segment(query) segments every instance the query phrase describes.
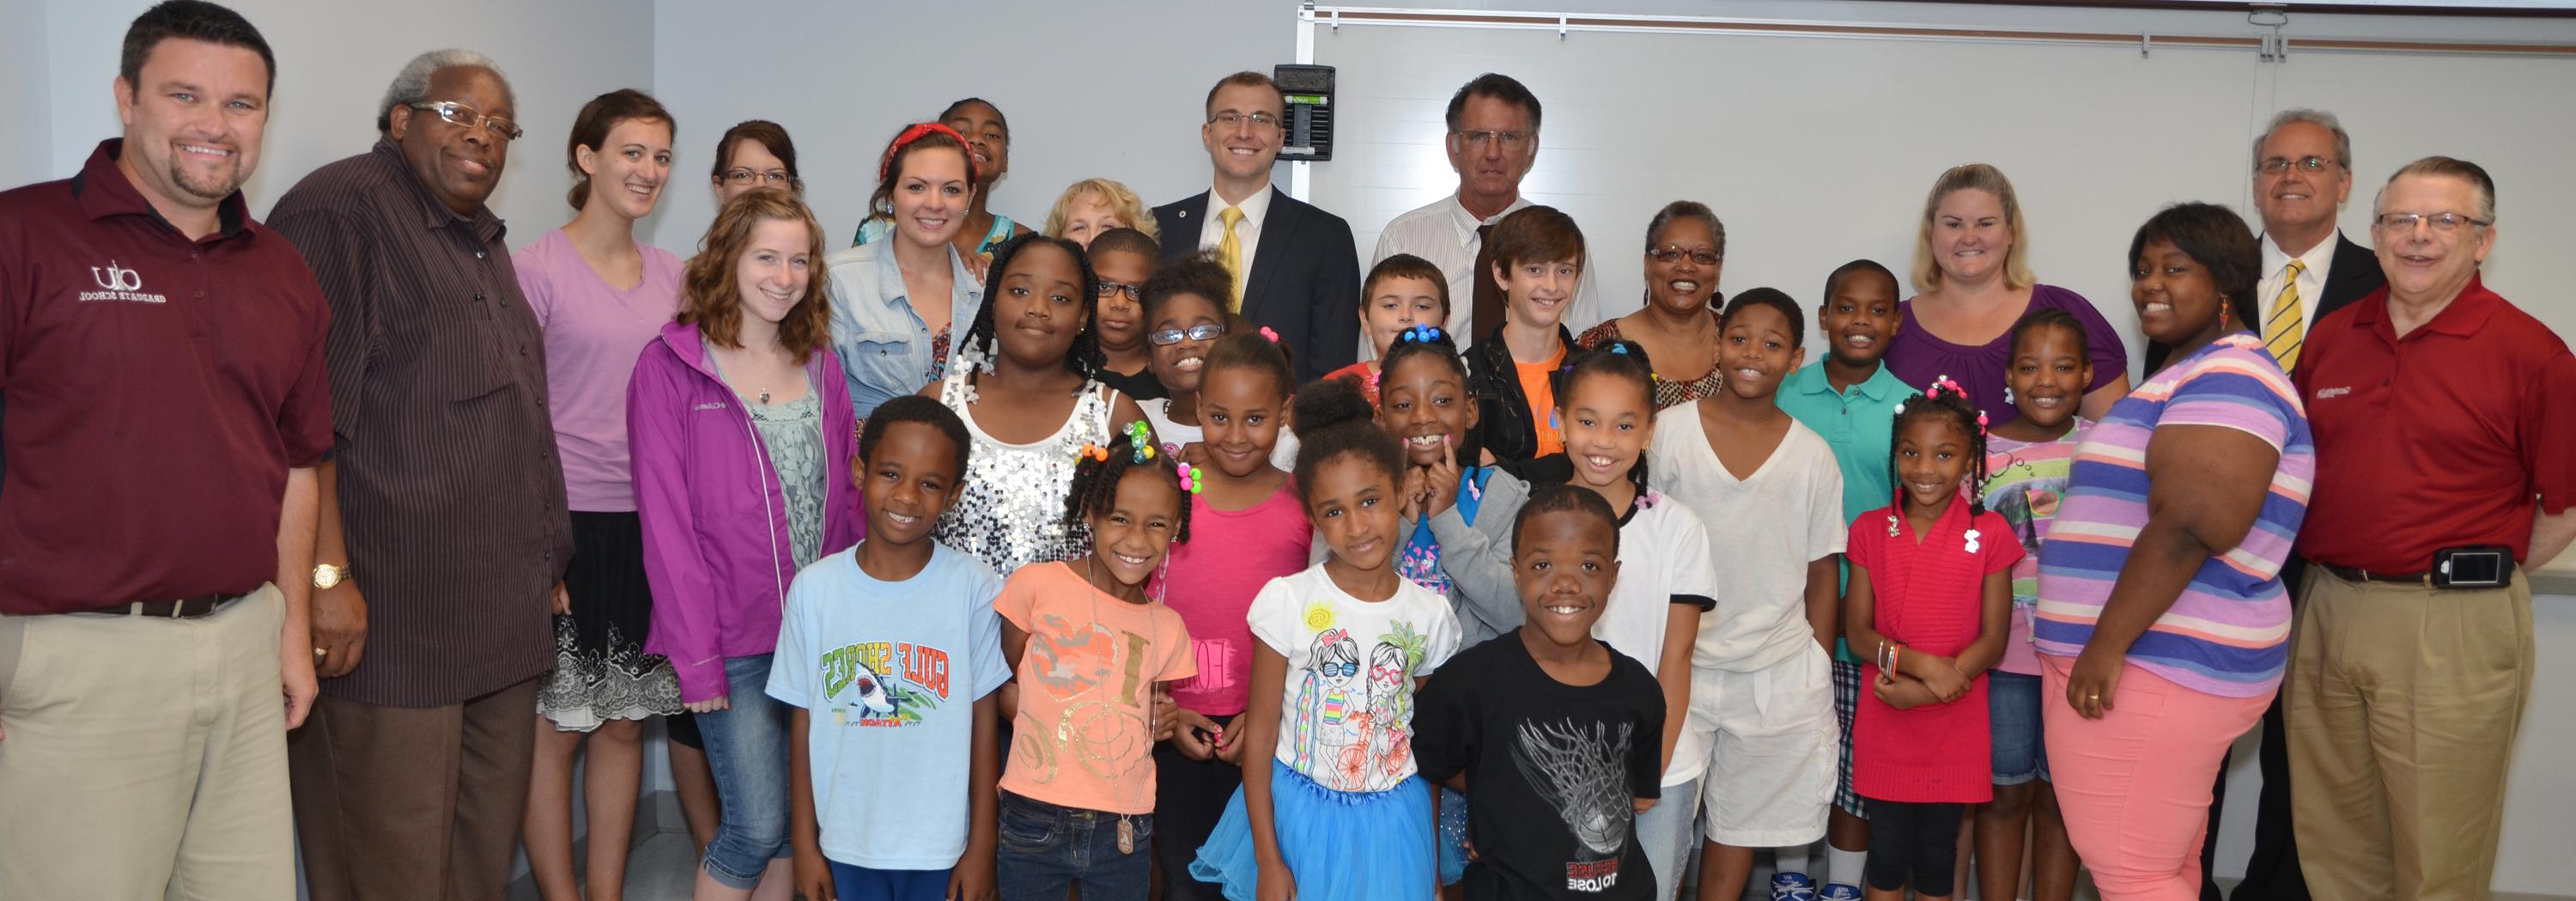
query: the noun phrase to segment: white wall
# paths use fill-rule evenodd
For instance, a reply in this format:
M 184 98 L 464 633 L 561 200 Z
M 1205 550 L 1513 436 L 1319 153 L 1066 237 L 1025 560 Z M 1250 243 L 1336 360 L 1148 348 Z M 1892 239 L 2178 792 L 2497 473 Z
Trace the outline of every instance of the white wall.
M 12 123 L 0 137 L 0 185 L 11 186 L 53 178 L 46 138 L 50 104 L 47 94 L 49 61 L 44 42 L 45 5 L 42 0 L 0 0 L 0 23 L 6 23 L 6 30 L 0 33 L 0 58 L 6 58 L 7 77 L 0 80 L 0 122 Z
M 298 180 L 322 164 L 366 151 L 374 143 L 376 104 L 404 61 L 421 52 L 446 47 L 472 48 L 493 58 L 512 80 L 527 137 L 515 144 L 492 206 L 512 226 L 511 244 L 523 244 L 570 217 L 562 196 L 570 183 L 561 150 L 571 117 L 591 96 L 620 87 L 652 84 L 653 19 L 640 0 L 552 0 L 542 3 L 458 0 L 431 5 L 325 0 L 226 0 L 259 27 L 278 59 L 278 80 L 260 166 L 245 190 L 258 216 Z M 43 39 L 52 52 L 46 68 L 50 109 L 48 179 L 75 172 L 99 140 L 119 133 L 111 92 L 122 35 L 148 0 L 43 0 Z

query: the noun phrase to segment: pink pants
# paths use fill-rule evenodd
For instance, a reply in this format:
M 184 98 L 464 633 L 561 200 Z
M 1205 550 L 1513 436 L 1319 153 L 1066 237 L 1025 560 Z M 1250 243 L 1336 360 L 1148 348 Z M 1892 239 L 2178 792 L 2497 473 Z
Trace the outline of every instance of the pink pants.
M 2068 836 L 2104 901 L 2197 901 L 2200 883 L 2199 850 L 2204 839 L 2213 783 L 2229 745 L 2258 721 L 2274 692 L 2247 698 L 2221 697 L 2185 688 L 2132 664 L 2125 665 L 2111 695 L 2112 708 L 2100 720 L 2084 720 L 2065 699 L 2073 658 L 2043 655 L 2043 721 L 2048 760 Z

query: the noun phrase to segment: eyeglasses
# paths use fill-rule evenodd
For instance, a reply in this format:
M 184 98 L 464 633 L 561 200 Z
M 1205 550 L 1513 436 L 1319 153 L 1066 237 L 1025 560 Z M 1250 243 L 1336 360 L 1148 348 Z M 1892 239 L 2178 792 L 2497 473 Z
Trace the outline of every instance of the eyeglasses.
M 2323 172 L 2329 165 L 2333 165 L 2334 161 L 2312 155 L 2295 160 L 2279 157 L 2273 157 L 2262 160 L 2257 166 L 2257 172 L 2268 175 L 2280 175 L 2295 165 L 2302 172 L 2313 174 Z
M 1670 264 L 1676 263 L 1686 256 L 1694 263 L 1701 266 L 1716 266 L 1721 258 L 1712 250 L 1697 248 L 1685 251 L 1676 245 L 1667 245 L 1647 251 L 1648 255 L 1659 263 Z
M 451 101 L 406 104 L 412 109 L 430 112 L 446 123 L 467 128 L 482 127 L 499 140 L 506 141 L 517 140 L 524 133 L 511 119 L 486 115 L 469 106 Z
M 1469 148 L 1481 150 L 1498 140 L 1505 151 L 1518 151 L 1525 147 L 1529 138 L 1529 133 L 1514 131 L 1463 131 L 1455 132 L 1462 144 Z
M 1186 329 L 1165 329 L 1148 332 L 1147 339 L 1155 345 L 1167 346 L 1179 343 L 1185 338 L 1195 341 L 1210 341 L 1224 334 L 1224 325 L 1217 323 L 1203 323 Z
M 726 170 L 721 176 L 726 183 L 737 185 L 749 184 L 756 181 L 765 185 L 790 186 L 797 180 L 784 170 L 775 169 L 759 172 L 743 167 L 736 167 Z
M 1235 130 L 1248 121 L 1256 131 L 1264 131 L 1277 128 L 1280 124 L 1279 117 L 1266 112 L 1257 112 L 1246 114 L 1231 109 L 1214 114 L 1207 122 L 1223 130 Z
M 1122 283 L 1103 279 L 1099 281 L 1097 296 L 1102 299 L 1108 299 L 1123 292 L 1131 302 L 1141 302 L 1141 285 Z M 1173 341 L 1160 343 L 1175 343 L 1179 340 L 1176 336 Z M 1213 329 L 1217 326 L 1207 326 Z
M 2394 232 L 2414 232 L 2419 225 L 2429 224 L 2434 231 L 2442 233 L 2454 232 L 2465 226 L 2484 227 L 2490 225 L 2490 221 L 2474 219 L 2463 215 L 2451 213 L 2423 214 L 2391 213 L 2377 216 L 2374 223 L 2382 230 Z
M 1340 677 L 1345 678 L 1355 676 L 1359 673 L 1360 667 L 1357 662 L 1325 662 L 1317 665 L 1317 670 L 1320 674 L 1329 678 L 1334 677 Z

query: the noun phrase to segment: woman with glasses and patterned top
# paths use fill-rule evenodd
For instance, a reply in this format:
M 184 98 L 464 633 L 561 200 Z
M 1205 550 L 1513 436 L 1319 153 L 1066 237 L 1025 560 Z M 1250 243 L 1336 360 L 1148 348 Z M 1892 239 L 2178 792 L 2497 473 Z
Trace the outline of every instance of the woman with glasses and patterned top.
M 538 695 L 535 761 L 522 829 L 533 879 L 547 901 L 579 899 L 572 844 L 573 758 L 589 745 L 582 777 L 590 803 L 586 885 L 599 897 L 616 897 L 620 890 L 642 758 L 640 735 L 644 718 L 682 712 L 677 676 L 666 659 L 643 652 L 652 608 L 628 452 L 626 392 L 639 350 L 654 340 L 679 309 L 682 262 L 670 252 L 637 242 L 633 226 L 655 207 L 669 176 L 675 122 L 668 111 L 646 93 L 624 89 L 597 96 L 574 119 L 567 154 L 574 219 L 512 254 L 519 285 L 544 336 L 550 414 L 567 489 L 574 546 L 554 617 L 557 665 Z
M 2080 403 L 2078 415 L 2095 421 L 2131 389 L 2122 339 L 2090 301 L 2069 289 L 2036 283 L 2027 263 L 2029 232 L 2011 182 L 1994 166 L 1973 162 L 1948 169 L 1937 180 L 1926 200 L 1910 276 L 1919 295 L 1900 304 L 1901 326 L 1887 346 L 1883 364 L 1906 385 L 1927 385 L 1944 374 L 1963 385 L 1975 407 L 1987 412 L 1997 425 L 2018 417 L 2005 389 L 2005 373 L 2011 353 L 2010 328 L 2028 313 L 2046 309 L 2065 310 L 2081 324 L 2094 374 Z
M 838 252 L 825 261 L 829 276 L 831 339 L 845 369 L 850 399 L 862 421 L 882 402 L 936 384 L 947 370 L 952 331 L 973 323 L 985 294 L 964 250 L 952 244 L 978 195 L 979 170 L 967 139 L 945 124 L 917 123 L 900 130 L 882 154 L 870 208 L 893 224 L 891 237 Z
M 1713 395 L 1723 384 L 1717 358 L 1720 304 L 1717 291 L 1725 245 L 1724 227 L 1708 206 L 1695 201 L 1677 200 L 1662 208 L 1650 221 L 1644 255 L 1645 303 L 1637 312 L 1605 321 L 1584 332 L 1575 342 L 1578 349 L 1593 350 L 1616 340 L 1629 340 L 1643 347 L 1656 366 L 1653 403 L 1657 411 Z
M 953 102 L 935 120 L 959 134 L 967 144 L 973 170 L 977 173 L 969 211 L 952 239 L 980 282 L 994 248 L 1007 239 L 1032 232 L 1028 227 L 988 211 L 987 204 L 992 187 L 1008 172 L 1010 134 L 1006 119 L 996 106 L 981 98 L 970 97 Z M 873 211 L 854 237 L 853 247 L 878 241 L 896 229 L 895 217 L 882 209 Z
M 761 187 L 777 188 L 801 196 L 804 184 L 798 174 L 795 148 L 785 129 L 772 121 L 754 119 L 742 122 L 727 130 L 720 140 L 711 175 L 711 180 L 719 209 L 744 192 Z

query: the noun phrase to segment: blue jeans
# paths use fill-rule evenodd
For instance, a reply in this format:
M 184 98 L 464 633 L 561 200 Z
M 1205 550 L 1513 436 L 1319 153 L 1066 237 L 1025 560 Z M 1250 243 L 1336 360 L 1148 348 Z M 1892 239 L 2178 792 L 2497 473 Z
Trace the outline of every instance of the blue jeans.
M 2041 717 L 2043 699 L 2040 677 L 1996 670 L 1988 674 L 1988 693 L 1991 736 L 1992 784 L 2006 786 L 2025 784 L 2035 779 L 2047 780 L 2049 776 Z
M 1121 815 L 1048 804 L 1004 790 L 999 793 L 998 834 L 996 865 L 1000 901 L 1064 901 L 1068 886 L 1078 886 L 1085 901 L 1123 901 L 1146 898 L 1151 864 L 1152 815 Z M 1132 852 L 1121 855 L 1117 841 L 1118 822 L 1127 821 L 1132 834 Z
M 836 861 L 827 861 L 833 880 L 837 901 L 945 901 L 951 872 L 947 870 L 888 870 L 868 868 Z
M 1656 885 L 1655 897 L 1665 899 L 1676 898 L 1692 850 L 1698 846 L 1697 823 L 1701 781 L 1695 778 L 1681 785 L 1661 786 L 1658 802 L 1647 811 L 1636 816 L 1633 825 L 1635 838 L 1644 850 Z
M 755 888 L 771 859 L 789 857 L 789 709 L 765 694 L 772 655 L 725 659 L 729 708 L 695 716 L 704 739 L 707 761 L 721 801 L 721 816 L 716 836 L 707 848 L 701 865 L 709 875 L 730 888 Z

